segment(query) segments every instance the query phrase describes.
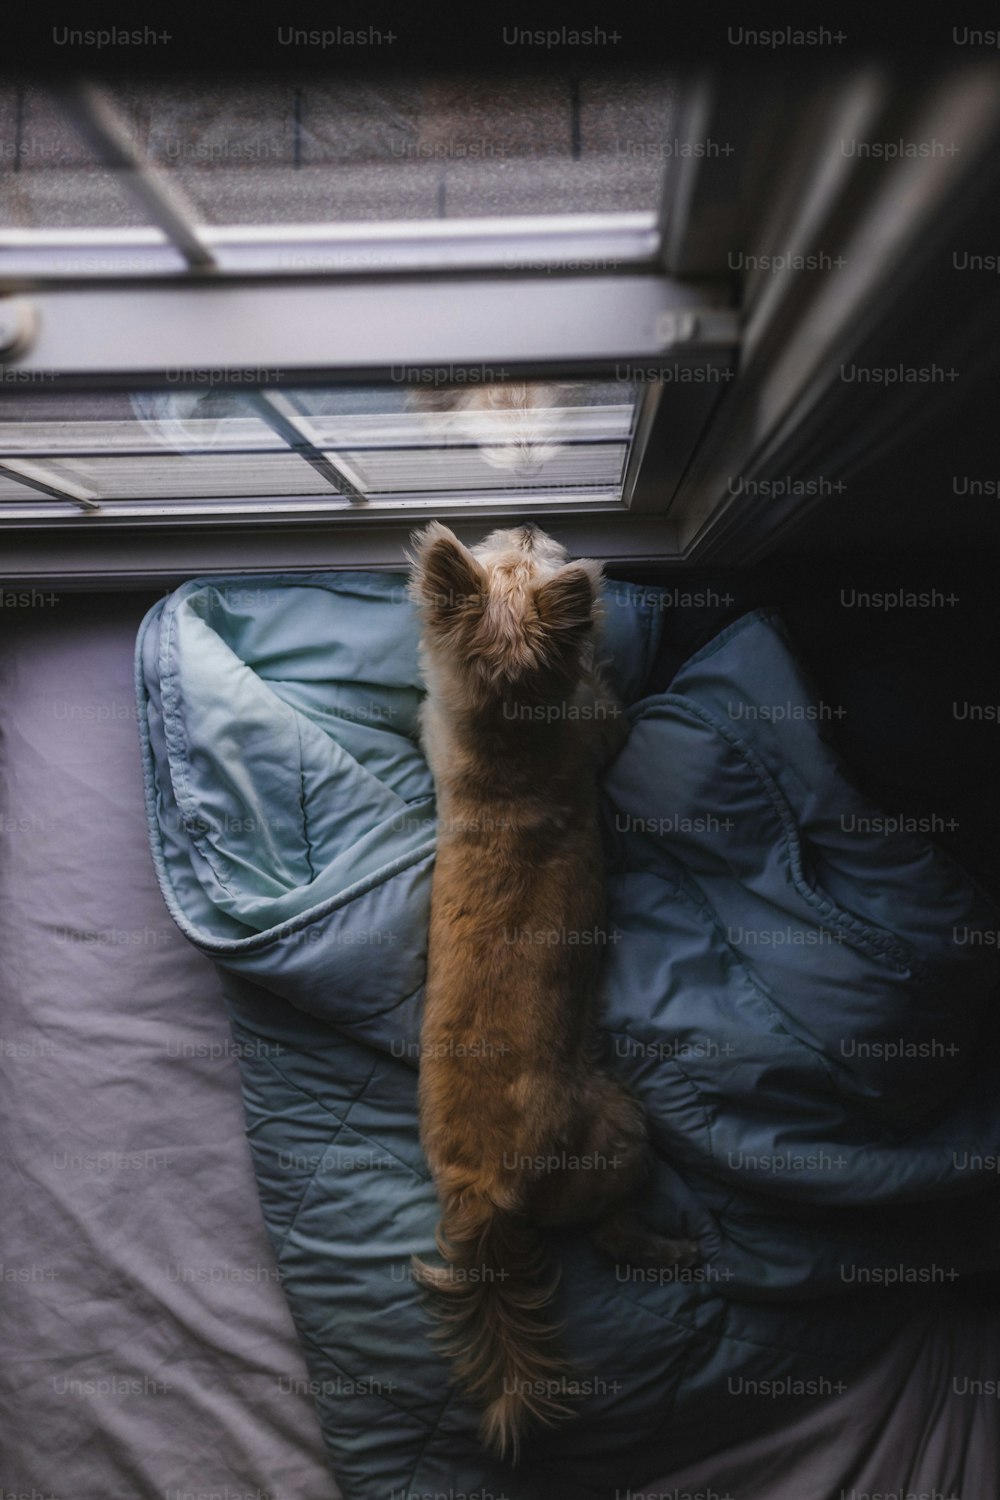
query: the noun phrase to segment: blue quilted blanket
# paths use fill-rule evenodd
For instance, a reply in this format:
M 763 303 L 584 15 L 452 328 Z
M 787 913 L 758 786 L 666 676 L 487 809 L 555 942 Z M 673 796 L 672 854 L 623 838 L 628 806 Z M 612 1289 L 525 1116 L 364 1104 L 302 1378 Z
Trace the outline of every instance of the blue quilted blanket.
M 870 804 L 851 784 L 826 737 L 832 709 L 818 700 L 777 619 L 761 611 L 742 617 L 684 665 L 667 693 L 642 694 L 664 627 L 667 597 L 658 590 L 608 583 L 603 647 L 632 732 L 603 782 L 610 925 L 604 963 L 606 1057 L 646 1103 L 657 1164 L 642 1211 L 652 1225 L 699 1239 L 705 1263 L 689 1270 L 632 1272 L 602 1260 L 582 1234 L 553 1240 L 563 1272 L 557 1307 L 569 1355 L 579 1364 L 578 1420 L 531 1439 L 515 1472 L 488 1458 L 475 1443 L 477 1415 L 451 1388 L 410 1270 L 410 1254 L 432 1255 L 437 1203 L 417 1139 L 416 1081 L 435 817 L 432 781 L 414 736 L 420 691 L 416 623 L 400 575 L 340 573 L 190 581 L 148 613 L 137 641 L 137 683 L 151 847 L 163 895 L 180 930 L 223 971 L 261 1203 L 308 1365 L 333 1469 L 348 1500 L 395 1500 L 431 1493 L 613 1499 L 737 1433 L 775 1420 L 780 1407 L 840 1388 L 940 1284 L 997 1265 L 1000 1139 L 996 1065 L 981 1043 L 999 973 L 1000 914 L 952 860 Z

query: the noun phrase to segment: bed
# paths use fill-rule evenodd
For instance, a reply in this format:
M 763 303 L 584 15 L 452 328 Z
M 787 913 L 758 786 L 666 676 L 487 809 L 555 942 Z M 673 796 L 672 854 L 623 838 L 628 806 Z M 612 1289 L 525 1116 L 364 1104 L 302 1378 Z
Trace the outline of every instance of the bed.
M 5 611 L 0 660 L 0 744 L 4 773 L 0 819 L 0 943 L 4 960 L 0 1036 L 3 1222 L 0 1226 L 0 1291 L 2 1482 L 6 1489 L 62 1496 L 205 1497 L 329 1500 L 339 1494 L 325 1455 L 312 1378 L 300 1348 L 258 1202 L 240 1090 L 240 1067 L 255 1060 L 229 1029 L 218 969 L 179 934 L 159 890 L 147 843 L 132 651 L 150 596 L 44 596 Z M 937 1287 L 914 1308 L 904 1329 L 838 1389 L 771 1403 L 776 1415 L 748 1434 L 737 1392 L 705 1413 L 703 1451 L 684 1465 L 666 1466 L 633 1494 L 731 1493 L 743 1500 L 817 1500 L 881 1490 L 988 1498 L 997 1492 L 996 1402 L 1000 1323 L 989 1287 Z M 521 1500 L 516 1477 L 505 1492 Z

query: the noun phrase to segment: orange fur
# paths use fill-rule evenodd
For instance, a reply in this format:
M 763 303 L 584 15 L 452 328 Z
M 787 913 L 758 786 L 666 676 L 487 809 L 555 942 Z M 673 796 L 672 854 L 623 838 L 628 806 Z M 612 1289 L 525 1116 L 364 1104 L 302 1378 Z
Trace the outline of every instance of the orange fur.
M 438 522 L 418 534 L 411 589 L 423 617 L 422 655 L 428 694 L 421 712 L 421 736 L 437 785 L 439 829 L 432 899 L 419 1089 L 421 1138 L 443 1208 L 438 1243 L 444 1266 L 414 1265 L 441 1318 L 439 1335 L 463 1390 L 484 1408 L 480 1436 L 496 1453 L 516 1459 L 527 1427 L 572 1415 L 565 1398 L 570 1374 L 547 1309 L 556 1284 L 546 1267 L 545 1230 L 586 1222 L 597 1244 L 615 1257 L 678 1264 L 697 1253 L 690 1241 L 665 1241 L 642 1227 L 629 1204 L 648 1167 L 644 1112 L 619 1081 L 597 1068 L 597 976 L 605 936 L 603 863 L 597 814 L 596 772 L 623 731 L 620 712 L 592 668 L 601 569 L 593 562 L 567 562 L 562 548 L 532 526 L 494 534 L 471 552 Z

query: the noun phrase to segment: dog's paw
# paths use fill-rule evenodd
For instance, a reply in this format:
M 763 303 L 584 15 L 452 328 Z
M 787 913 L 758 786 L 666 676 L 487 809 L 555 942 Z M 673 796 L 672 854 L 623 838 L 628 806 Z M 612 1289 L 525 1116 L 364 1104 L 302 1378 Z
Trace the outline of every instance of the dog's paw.
M 695 1241 L 684 1239 L 669 1239 L 650 1234 L 649 1239 L 652 1244 L 652 1253 L 648 1263 L 664 1267 L 688 1267 L 696 1264 L 702 1259 L 699 1245 Z
M 635 1267 L 655 1267 L 668 1269 L 692 1266 L 702 1260 L 698 1244 L 692 1240 L 668 1238 L 649 1231 L 639 1235 L 634 1235 L 621 1247 L 624 1252 L 623 1258 Z
M 668 1238 L 646 1227 L 628 1208 L 610 1214 L 607 1218 L 591 1228 L 591 1236 L 594 1246 L 617 1262 L 639 1267 L 677 1268 L 691 1266 L 701 1260 L 700 1248 L 694 1240 Z

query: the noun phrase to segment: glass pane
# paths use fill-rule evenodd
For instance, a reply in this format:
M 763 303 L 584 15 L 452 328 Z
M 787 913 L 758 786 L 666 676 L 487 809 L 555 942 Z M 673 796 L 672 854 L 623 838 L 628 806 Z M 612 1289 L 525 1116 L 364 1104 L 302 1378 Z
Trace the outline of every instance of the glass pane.
M 670 86 L 665 73 L 640 75 L 416 78 L 352 78 L 350 88 L 309 75 L 239 85 L 234 83 L 110 82 L 102 87 L 138 153 L 182 190 L 196 219 L 207 225 L 306 224 L 651 210 L 656 207 L 670 124 Z M 10 149 L 0 193 L 0 225 L 51 227 L 129 227 L 149 222 L 115 174 L 101 166 L 45 92 L 10 80 L 0 87 L 0 133 Z
M 11 396 L 0 409 L 0 464 L 22 468 L 55 491 L 97 500 L 102 509 L 125 503 L 309 498 L 327 500 L 334 509 L 350 503 L 425 505 L 490 501 L 619 501 L 637 411 L 637 389 L 626 382 L 564 381 L 438 386 L 299 388 L 285 392 L 197 390 Z M 19 484 L 9 473 L 1 478 L 0 498 L 49 505 L 49 496 Z
M 369 404 L 380 403 L 380 410 L 343 412 L 341 392 L 295 391 L 292 398 L 308 420 L 308 429 L 315 444 L 351 470 L 360 489 L 371 496 L 425 492 L 565 491 L 584 496 L 591 489 L 620 489 L 634 422 L 636 392 L 626 382 L 508 382 L 503 384 L 413 387 L 366 393 Z
M 17 482 L 16 479 L 0 471 L 0 502 L 5 506 L 12 506 L 16 504 L 35 510 L 40 509 L 70 512 L 80 509 L 68 501 L 49 496 L 33 487 Z
M 126 453 L 166 451 L 189 453 L 222 449 L 232 452 L 285 451 L 286 445 L 255 412 L 249 400 L 236 392 L 181 390 L 150 393 L 102 393 L 9 397 L 0 404 L 0 456 Z
M 591 414 L 570 408 L 485 410 L 423 415 L 415 413 L 395 419 L 358 417 L 350 425 L 336 419 L 315 423 L 322 445 L 350 464 L 367 491 L 439 490 L 542 487 L 614 485 L 620 482 L 631 428 L 631 406 L 594 408 Z
M 290 452 L 283 455 L 236 456 L 232 455 L 162 456 L 139 458 L 89 457 L 70 460 L 56 459 L 45 465 L 53 475 L 87 487 L 103 499 L 113 500 L 217 498 L 330 494 L 331 484 L 296 454 Z
M 55 229 L 108 227 L 133 228 L 148 225 L 148 217 L 127 190 L 121 174 L 106 168 L 74 129 L 52 94 L 41 87 L 9 81 L 0 84 L 0 227 Z

